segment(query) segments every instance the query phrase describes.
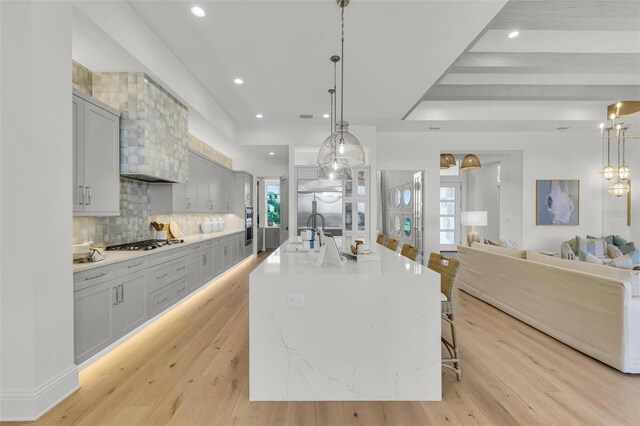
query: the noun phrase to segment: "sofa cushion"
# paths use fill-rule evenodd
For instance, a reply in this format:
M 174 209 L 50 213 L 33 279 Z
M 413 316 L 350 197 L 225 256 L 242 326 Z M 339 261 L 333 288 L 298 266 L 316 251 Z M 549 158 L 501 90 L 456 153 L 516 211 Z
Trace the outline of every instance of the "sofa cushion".
M 604 265 L 600 265 L 584 262 L 569 260 L 543 255 L 535 251 L 527 251 L 526 256 L 527 260 L 535 262 L 574 270 L 584 272 L 603 277 L 616 279 L 630 283 L 632 291 L 632 295 L 637 297 L 640 296 L 640 271 L 620 269 Z
M 602 237 L 598 237 L 587 235 L 587 238 L 590 239 L 597 239 L 601 238 L 604 239 L 607 244 L 613 244 L 614 235 L 610 235 Z
M 604 239 L 593 239 L 583 238 L 576 235 L 576 246 L 579 255 L 583 251 L 592 255 L 599 258 L 605 257 L 607 253 L 606 247 L 606 243 Z
M 496 253 L 517 258 L 524 259 L 526 258 L 526 251 L 522 250 L 504 248 L 502 247 L 485 244 L 482 244 L 475 242 L 472 244 L 472 248 Z
M 614 235 L 612 241 L 613 244 L 619 247 L 629 244 L 629 242 L 623 238 L 618 235 Z
M 607 244 L 607 254 L 609 258 L 614 259 L 623 256 L 623 254 L 618 247 L 612 244 Z
M 583 250 L 582 249 L 579 253 L 579 259 L 580 261 L 590 263 L 602 265 L 604 263 L 603 259 Z
M 489 239 L 485 239 L 485 244 L 491 245 L 494 246 L 498 246 L 498 247 L 502 246 L 499 242 Z
M 505 248 L 512 249 L 519 249 L 519 247 L 517 243 L 512 240 L 508 239 L 500 239 L 501 246 Z
M 627 255 L 619 256 L 615 258 L 606 261 L 605 263 L 606 265 L 628 270 L 633 269 L 633 261 L 630 255 L 628 253 Z
M 633 242 L 629 242 L 631 243 L 628 243 L 619 247 L 619 248 L 623 255 L 626 254 L 630 253 L 636 250 Z

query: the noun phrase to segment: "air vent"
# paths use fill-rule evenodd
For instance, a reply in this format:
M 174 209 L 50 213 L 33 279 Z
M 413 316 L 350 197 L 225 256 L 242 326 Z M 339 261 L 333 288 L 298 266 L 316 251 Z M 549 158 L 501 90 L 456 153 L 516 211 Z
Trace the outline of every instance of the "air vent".
M 312 119 L 314 118 L 313 114 L 300 114 L 299 117 L 301 119 Z

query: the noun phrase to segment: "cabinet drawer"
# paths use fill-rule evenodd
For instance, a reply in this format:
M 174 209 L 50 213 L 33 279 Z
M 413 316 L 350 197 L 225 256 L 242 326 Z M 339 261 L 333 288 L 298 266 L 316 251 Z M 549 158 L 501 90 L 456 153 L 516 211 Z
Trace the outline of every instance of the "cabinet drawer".
M 124 262 L 119 263 L 115 265 L 117 276 L 120 277 L 131 273 L 149 268 L 149 256 L 144 256 Z
M 175 284 L 171 284 L 157 291 L 150 294 L 149 301 L 149 309 L 151 317 L 152 317 L 161 312 L 167 307 L 176 301 L 176 288 Z
M 188 254 L 192 254 L 197 252 L 201 250 L 204 246 L 204 243 L 198 243 L 200 244 L 195 244 L 188 246 Z
M 103 267 L 90 269 L 90 270 L 78 272 L 74 274 L 74 290 L 78 291 L 116 278 L 116 274 L 113 265 Z
M 187 247 L 183 247 L 181 248 L 173 248 L 163 252 L 151 255 L 150 258 L 150 266 L 156 266 L 181 257 L 186 256 L 187 252 Z
M 205 249 L 209 249 L 211 248 L 218 243 L 219 243 L 219 240 L 215 239 L 217 240 L 213 240 L 205 242 L 204 245 Z
M 155 266 L 150 270 L 150 292 L 156 291 L 170 283 L 176 279 L 187 275 L 187 260 L 184 258 L 161 265 Z
M 187 282 L 187 278 L 183 277 L 159 290 L 150 294 L 149 301 L 149 309 L 151 317 L 155 316 L 174 303 L 186 296 Z

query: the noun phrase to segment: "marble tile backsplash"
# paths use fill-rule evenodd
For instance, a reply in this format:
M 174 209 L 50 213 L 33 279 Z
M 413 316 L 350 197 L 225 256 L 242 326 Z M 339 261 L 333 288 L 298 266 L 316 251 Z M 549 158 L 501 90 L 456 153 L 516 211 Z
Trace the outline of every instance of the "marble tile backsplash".
M 72 61 L 72 81 L 73 87 L 88 95 L 92 96 L 93 90 L 92 88 L 93 84 L 92 77 L 92 73 L 89 69 L 74 61 Z
M 156 238 L 156 233 L 150 224 L 154 220 L 160 223 L 169 223 L 173 221 L 177 222 L 183 233 L 187 235 L 200 233 L 200 223 L 209 217 L 218 216 L 225 220 L 225 230 L 244 230 L 244 220 L 236 215 L 230 214 L 215 215 L 203 214 L 151 215 L 149 197 L 149 183 L 125 178 L 120 178 L 120 216 L 106 217 L 73 217 L 73 240 L 74 244 L 90 241 L 111 245 Z

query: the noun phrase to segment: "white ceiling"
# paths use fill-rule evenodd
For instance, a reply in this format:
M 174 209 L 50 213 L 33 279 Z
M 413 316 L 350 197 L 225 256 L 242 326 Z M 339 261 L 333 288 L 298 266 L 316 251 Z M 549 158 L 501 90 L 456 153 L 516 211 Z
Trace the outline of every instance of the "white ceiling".
M 332 85 L 332 66 L 328 57 L 339 52 L 340 10 L 333 0 L 303 1 L 203 1 L 198 3 L 208 14 L 200 20 L 190 13 L 191 3 L 182 1 L 130 1 L 129 5 L 239 125 L 267 124 L 272 125 L 313 124 L 326 123 L 326 119 L 319 118 L 330 109 L 327 91 Z M 345 117 L 353 124 L 376 124 L 390 120 L 399 121 L 425 90 L 430 87 L 503 6 L 506 1 L 377 1 L 355 0 L 346 8 Z M 313 114 L 317 119 L 304 121 L 298 118 L 299 114 Z M 242 87 L 232 83 L 237 76 L 245 81 Z M 265 115 L 260 121 L 254 117 L 258 113 Z
M 606 118 L 606 106 L 621 100 L 640 100 L 640 1 L 552 0 L 511 0 L 456 60 L 407 115 L 407 120 L 427 121 L 439 117 L 445 117 L 446 124 L 443 129 L 456 131 L 482 116 L 499 129 L 510 128 L 516 121 L 528 127 L 535 121 L 540 128 L 552 128 L 557 125 L 577 130 L 591 129 Z M 506 37 L 513 30 L 519 31 L 519 36 L 511 38 Z

